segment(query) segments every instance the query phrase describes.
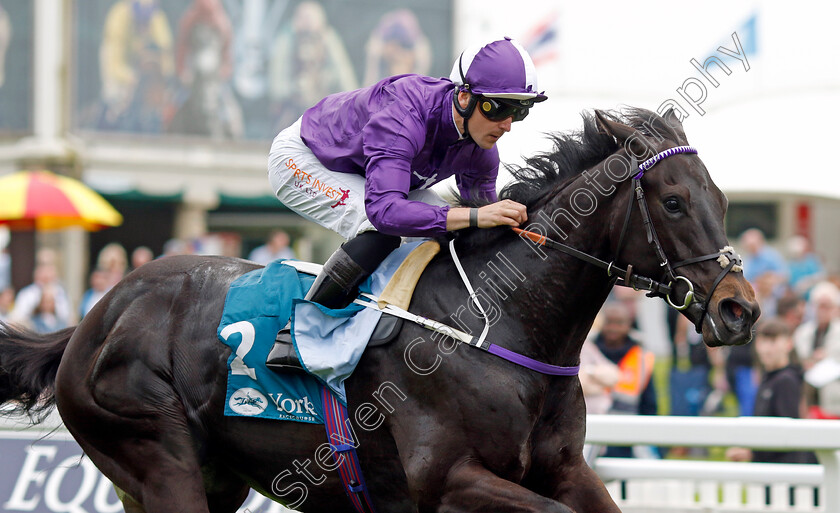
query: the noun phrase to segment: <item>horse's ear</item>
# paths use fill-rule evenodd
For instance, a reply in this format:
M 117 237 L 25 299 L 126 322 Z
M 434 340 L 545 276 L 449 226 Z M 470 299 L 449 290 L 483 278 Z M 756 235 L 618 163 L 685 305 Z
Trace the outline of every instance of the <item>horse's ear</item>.
M 620 123 L 604 112 L 596 109 L 595 111 L 596 121 L 599 130 L 611 136 L 615 137 L 619 145 L 623 146 L 631 153 L 639 158 L 644 158 L 651 153 L 656 153 L 645 136 L 633 127 Z
M 670 106 L 667 111 L 663 115 L 662 113 L 662 118 L 670 125 L 675 128 L 681 128 L 682 126 L 681 122 L 674 108 Z
M 661 116 L 665 122 L 674 129 L 675 133 L 679 136 L 681 142 L 685 142 L 687 145 L 687 138 L 685 134 L 684 129 L 676 110 L 671 107 Z
M 620 143 L 629 138 L 636 131 L 631 127 L 614 120 L 603 111 L 596 109 L 595 112 L 597 126 L 600 131 L 616 138 Z

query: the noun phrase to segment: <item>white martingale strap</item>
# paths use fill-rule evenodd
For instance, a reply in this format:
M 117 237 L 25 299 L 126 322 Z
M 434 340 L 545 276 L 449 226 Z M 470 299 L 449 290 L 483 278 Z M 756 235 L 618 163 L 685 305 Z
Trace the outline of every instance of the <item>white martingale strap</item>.
M 386 304 L 383 308 L 378 305 L 379 298 L 371 294 L 363 293 L 359 295 L 365 299 L 355 299 L 354 303 L 407 320 L 435 332 L 481 349 L 488 350 L 491 344 L 485 342 L 490 326 L 488 315 L 479 301 L 454 249 L 454 241 L 450 241 L 450 251 L 457 269 L 469 293 L 472 300 L 484 318 L 485 325 L 481 335 L 477 338 L 465 332 L 435 320 L 414 314 L 392 304 Z
M 383 307 L 378 306 L 379 298 L 371 294 L 362 293 L 361 296 L 367 300 L 355 299 L 354 303 L 410 321 L 430 330 L 452 338 L 461 342 L 481 348 L 481 346 L 476 338 L 467 333 L 437 321 L 421 316 L 416 315 L 399 307 L 389 304 Z
M 399 307 L 389 304 L 383 307 L 378 306 L 379 298 L 370 294 L 362 293 L 362 299 L 355 299 L 354 303 L 407 320 L 430 330 L 490 353 L 515 364 L 543 374 L 558 376 L 576 376 L 579 372 L 579 365 L 573 366 L 560 366 L 543 363 L 499 346 L 485 341 L 490 324 L 486 313 L 478 301 L 475 293 L 454 251 L 454 246 L 450 243 L 450 249 L 457 268 L 473 300 L 485 318 L 485 327 L 479 339 L 469 334 L 434 320 L 413 314 Z
M 484 329 L 478 339 L 478 345 L 482 346 L 489 331 L 490 325 L 488 316 L 477 297 L 475 292 L 462 266 L 455 250 L 454 239 L 452 239 L 449 244 L 450 252 L 456 267 L 470 295 L 470 297 L 481 313 L 484 319 L 485 323 Z

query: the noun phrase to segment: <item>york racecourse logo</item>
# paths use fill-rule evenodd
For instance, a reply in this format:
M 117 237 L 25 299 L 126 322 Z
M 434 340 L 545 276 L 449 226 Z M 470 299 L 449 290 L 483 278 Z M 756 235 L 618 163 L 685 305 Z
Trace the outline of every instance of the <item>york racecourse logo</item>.
M 268 401 L 264 395 L 259 391 L 249 387 L 238 389 L 231 397 L 229 403 L 230 408 L 239 415 L 248 416 L 253 416 L 258 415 L 264 411 L 268 405 Z

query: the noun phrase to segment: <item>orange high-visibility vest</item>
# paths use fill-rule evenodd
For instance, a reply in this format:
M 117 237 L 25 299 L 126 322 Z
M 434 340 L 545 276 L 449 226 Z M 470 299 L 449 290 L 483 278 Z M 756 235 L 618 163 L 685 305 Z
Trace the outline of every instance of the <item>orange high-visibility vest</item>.
M 613 400 L 627 404 L 638 405 L 642 393 L 648 385 L 652 375 L 655 359 L 655 355 L 639 346 L 633 346 L 626 354 L 618 364 L 620 372 L 619 382 L 613 387 Z

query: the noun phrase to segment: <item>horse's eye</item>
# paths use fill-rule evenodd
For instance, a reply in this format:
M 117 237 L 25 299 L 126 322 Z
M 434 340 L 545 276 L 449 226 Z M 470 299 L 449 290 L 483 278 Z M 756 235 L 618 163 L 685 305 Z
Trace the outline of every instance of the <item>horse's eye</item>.
M 664 200 L 663 204 L 666 210 L 671 213 L 680 213 L 680 205 L 679 201 L 675 198 L 671 197 Z

